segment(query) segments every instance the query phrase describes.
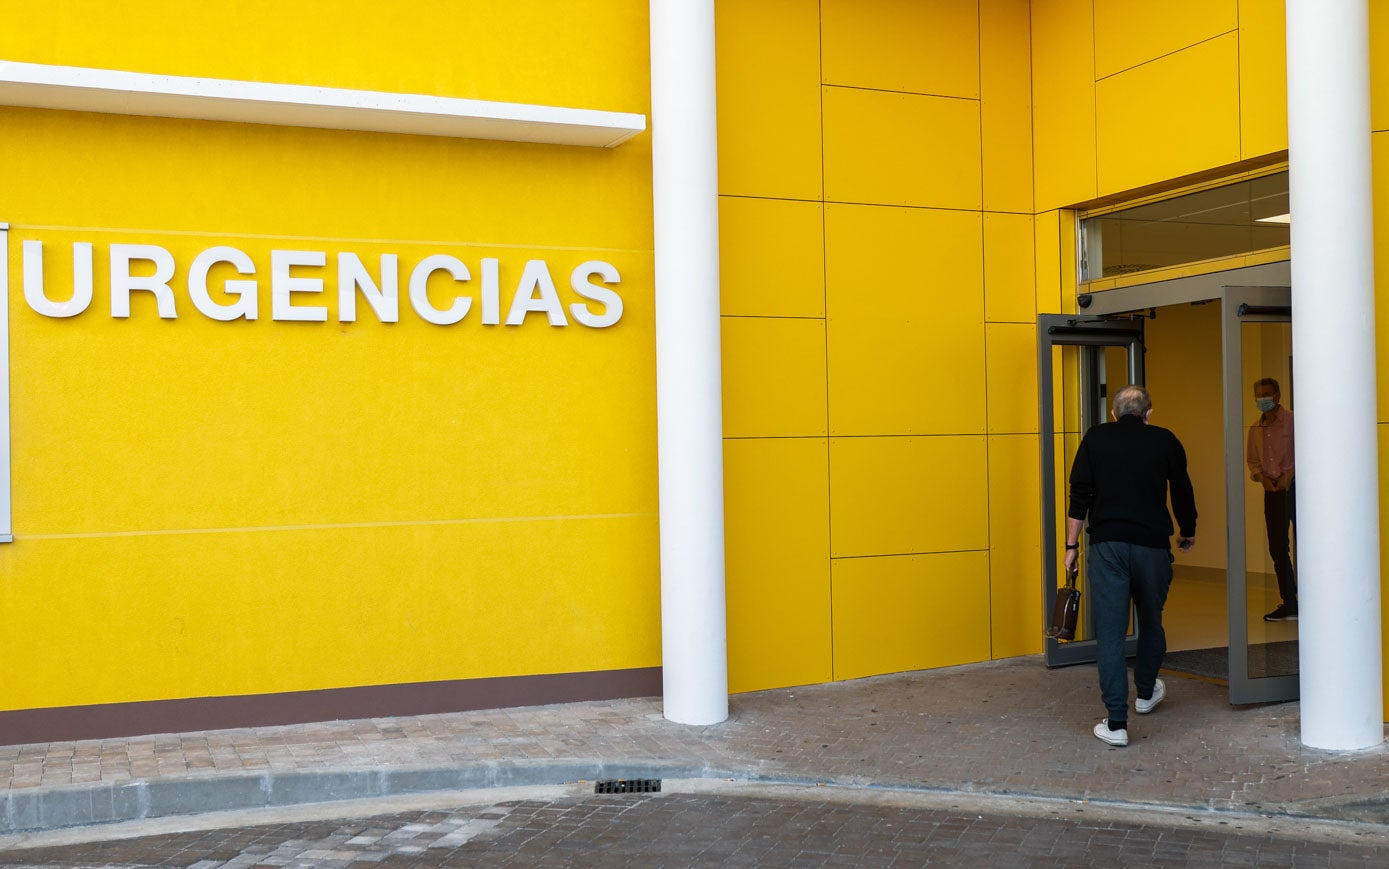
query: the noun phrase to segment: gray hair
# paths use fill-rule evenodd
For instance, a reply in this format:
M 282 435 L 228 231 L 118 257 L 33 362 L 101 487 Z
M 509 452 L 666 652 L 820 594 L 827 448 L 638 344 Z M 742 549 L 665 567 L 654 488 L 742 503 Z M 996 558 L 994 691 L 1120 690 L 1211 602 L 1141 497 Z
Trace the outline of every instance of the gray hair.
M 1116 418 L 1131 415 L 1142 417 L 1153 407 L 1150 394 L 1144 387 L 1136 385 L 1130 385 L 1122 388 L 1115 394 L 1113 404 L 1113 411 Z

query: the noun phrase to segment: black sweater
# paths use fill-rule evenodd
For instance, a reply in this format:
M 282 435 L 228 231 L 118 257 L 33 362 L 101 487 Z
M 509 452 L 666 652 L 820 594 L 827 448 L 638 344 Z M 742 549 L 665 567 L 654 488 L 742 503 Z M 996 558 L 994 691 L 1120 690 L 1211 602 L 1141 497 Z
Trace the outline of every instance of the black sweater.
M 1173 510 L 1182 537 L 1195 537 L 1197 513 L 1183 447 L 1175 435 L 1165 428 L 1145 424 L 1139 416 L 1127 415 L 1116 421 L 1095 426 L 1082 438 L 1071 473 L 1069 516 L 1080 521 L 1088 517 L 1091 542 L 1117 541 L 1157 548 L 1168 548 L 1173 526 L 1167 507 L 1169 485 Z

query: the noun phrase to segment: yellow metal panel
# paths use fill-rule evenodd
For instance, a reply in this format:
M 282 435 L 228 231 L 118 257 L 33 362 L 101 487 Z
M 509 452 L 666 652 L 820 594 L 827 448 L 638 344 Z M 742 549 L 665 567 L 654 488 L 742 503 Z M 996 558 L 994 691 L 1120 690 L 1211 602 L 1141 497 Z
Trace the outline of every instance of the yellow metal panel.
M 823 436 L 827 434 L 825 343 L 825 321 L 816 319 L 760 318 L 726 317 L 722 319 L 723 395 L 723 421 L 725 437 L 774 437 Z
M 987 552 L 954 552 L 941 554 L 835 560 L 833 564 L 834 616 L 834 679 L 850 679 L 886 673 L 949 666 L 989 659 L 989 560 Z
M 823 40 L 823 76 L 826 84 L 935 95 L 974 98 L 979 97 L 979 8 L 976 0 L 823 0 L 821 7 Z
M 1050 494 L 1056 520 L 1056 541 L 1055 552 L 1057 553 L 1059 570 L 1064 551 L 1065 537 L 1065 520 L 1069 505 L 1069 473 L 1075 449 L 1079 449 L 1079 435 L 1058 433 L 1053 436 L 1053 478 L 1055 482 L 1055 491 Z M 1046 493 L 1042 493 L 1043 498 L 1048 497 Z
M 988 434 L 1034 433 L 1038 430 L 1037 388 L 1037 337 L 1035 324 L 992 323 L 987 325 Z
M 1018 322 L 1035 323 L 1037 286 L 1034 245 L 1035 219 L 1029 215 L 987 213 L 983 215 L 984 265 L 985 273 L 985 320 L 995 322 Z
M 828 442 L 824 439 L 779 438 L 724 441 L 729 690 L 737 692 L 827 681 L 832 678 L 831 655 L 828 477 Z
M 832 555 L 836 557 L 984 549 L 988 544 L 987 464 L 984 436 L 830 438 Z
M 1383 276 L 1389 275 L 1389 132 L 1376 132 L 1371 135 L 1372 151 L 1374 264 L 1377 281 L 1375 313 L 1377 336 L 1389 336 L 1389 304 L 1385 300 Z M 1382 422 L 1389 422 L 1389 344 L 1381 339 L 1378 344 L 1377 365 L 1378 419 Z
M 1285 29 L 1284 0 L 1239 0 L 1239 55 L 1241 131 L 1241 158 L 1247 159 L 1287 149 L 1286 33 Z M 1385 40 L 1384 49 L 1389 52 L 1389 40 Z M 1372 99 L 1378 90 L 1372 87 Z
M 1369 3 L 1369 26 L 1371 90 L 1371 125 L 1373 130 L 1381 131 L 1389 130 L 1389 6 L 1379 0 Z M 1284 61 L 1284 80 L 1286 82 L 1286 70 Z
M 1036 309 L 1039 314 L 1052 313 L 1062 313 L 1062 258 L 1071 254 L 1063 247 L 1060 235 L 1060 216 L 1057 210 L 1036 215 L 1035 222 L 1035 246 L 1037 295 Z
M 1058 240 L 1059 252 L 1062 313 L 1073 314 L 1077 312 L 1076 303 L 1079 283 L 1078 222 L 1075 210 L 1063 209 L 1058 213 Z
M 992 634 L 992 658 L 1002 658 L 1041 652 L 1042 624 L 1040 575 L 1041 542 L 1039 442 L 1035 435 L 989 436 L 990 599 Z
M 984 210 L 1033 213 L 1031 37 L 1028 0 L 990 0 L 980 6 L 980 75 Z
M 189 4 L 183 0 L 134 0 L 117 4 L 95 0 L 66 0 L 60 3 L 7 4 L 5 26 L 0 33 L 0 57 L 9 60 L 169 74 L 389 91 L 649 113 L 649 43 L 647 10 L 642 3 L 564 4 L 507 0 L 416 0 L 407 5 L 360 0 L 335 0 L 328 15 L 322 3 L 305 0 L 244 0 L 234 3 Z M 578 47 L 590 45 L 594 53 L 576 62 Z M 583 74 L 575 74 L 577 62 L 583 64 Z
M 656 666 L 660 664 L 656 516 L 628 517 L 226 532 L 37 539 L 31 536 L 0 549 L 0 654 L 25 666 L 7 668 L 0 708 L 13 709 L 334 688 L 346 686 Z
M 984 433 L 984 353 L 981 228 L 979 213 L 863 206 L 829 205 L 827 209 L 828 353 L 831 434 Z
M 720 200 L 720 278 L 721 310 L 724 315 L 824 317 L 824 232 L 822 203 L 722 196 Z
M 1095 198 L 1096 186 L 1094 46 L 1091 0 L 1053 0 L 1032 5 L 1032 103 L 1035 188 L 1035 209 L 1043 211 Z
M 1231 31 L 1244 21 L 1239 16 L 1241 3 L 1236 0 L 1094 0 L 1095 76 L 1100 79 Z
M 1240 160 L 1239 45 L 1238 35 L 1231 33 L 1102 80 L 1096 86 L 1099 194 L 1111 194 Z
M 825 199 L 840 202 L 919 206 L 978 210 L 981 206 L 981 158 L 979 105 L 977 101 L 832 87 L 824 88 L 824 167 Z
M 775 0 L 753 3 L 724 0 L 716 5 L 717 85 L 720 192 L 725 194 L 817 200 L 822 198 L 820 51 L 818 11 L 816 0 Z
M 1381 616 L 1381 625 L 1389 625 L 1389 550 L 1381 546 L 1380 596 Z M 1382 470 L 1379 485 L 1380 540 L 1389 539 L 1389 483 Z M 1378 450 L 1379 468 L 1389 470 L 1389 429 L 1382 425 L 1378 426 Z M 1389 669 L 1383 674 L 1384 696 L 1389 698 Z M 1389 656 L 1389 634 L 1382 641 L 1382 656 Z M 1389 709 L 1389 701 L 1386 701 L 1386 709 Z

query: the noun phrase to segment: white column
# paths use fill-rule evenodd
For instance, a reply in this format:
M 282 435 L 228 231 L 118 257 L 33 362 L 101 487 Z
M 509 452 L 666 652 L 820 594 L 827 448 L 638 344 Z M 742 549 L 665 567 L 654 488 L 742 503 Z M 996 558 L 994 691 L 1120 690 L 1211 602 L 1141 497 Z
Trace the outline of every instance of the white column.
M 714 28 L 713 0 L 650 0 L 659 486 L 664 714 L 671 721 L 694 725 L 714 724 L 728 717 L 725 607 L 717 167 Z
M 1294 377 L 1296 392 L 1300 672 L 1302 741 L 1310 747 L 1357 750 L 1382 743 L 1384 718 L 1381 657 L 1380 578 L 1370 114 L 1367 0 L 1286 0 L 1287 30 L 1292 256 Z

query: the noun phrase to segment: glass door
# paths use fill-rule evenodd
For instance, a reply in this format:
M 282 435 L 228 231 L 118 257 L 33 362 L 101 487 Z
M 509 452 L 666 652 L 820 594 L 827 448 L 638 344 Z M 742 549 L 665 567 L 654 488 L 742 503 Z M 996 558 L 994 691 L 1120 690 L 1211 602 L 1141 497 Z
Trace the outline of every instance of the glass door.
M 1290 289 L 1285 287 L 1225 287 L 1222 299 L 1222 329 L 1227 527 L 1227 581 L 1230 703 L 1237 704 L 1294 700 L 1298 697 L 1298 621 L 1288 617 L 1296 599 L 1295 478 L 1284 474 L 1274 483 L 1266 473 L 1259 482 L 1251 478 L 1251 447 L 1255 466 L 1283 470 L 1292 440 L 1288 413 L 1294 409 L 1292 361 Z M 1256 396 L 1277 399 L 1277 409 L 1266 413 L 1255 406 Z
M 1143 358 L 1143 325 L 1141 319 L 1109 319 L 1071 315 L 1040 315 L 1038 319 L 1039 411 L 1041 451 L 1042 535 L 1042 621 L 1049 621 L 1061 571 L 1065 512 L 1070 467 L 1082 435 L 1092 426 L 1108 419 L 1113 394 L 1123 385 L 1144 383 Z M 1045 637 L 1045 663 L 1050 667 L 1093 662 L 1096 656 L 1085 577 L 1088 541 L 1083 540 L 1078 585 L 1081 591 L 1081 606 L 1075 640 L 1065 642 Z M 1126 639 L 1126 655 L 1136 654 L 1136 635 Z

